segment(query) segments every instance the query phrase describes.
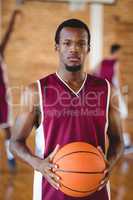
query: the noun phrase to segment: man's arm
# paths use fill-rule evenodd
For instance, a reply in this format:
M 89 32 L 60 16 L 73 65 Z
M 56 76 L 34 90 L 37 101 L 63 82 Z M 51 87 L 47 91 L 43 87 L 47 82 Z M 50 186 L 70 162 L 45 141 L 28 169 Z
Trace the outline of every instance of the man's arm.
M 120 89 L 121 84 L 120 73 L 120 64 L 118 61 L 115 63 L 114 70 L 114 76 L 112 81 L 114 86 L 116 89 Z
M 39 105 L 39 101 L 38 88 L 37 84 L 33 84 L 24 91 L 23 96 L 23 100 L 24 104 L 22 108 L 21 109 L 21 114 L 17 117 L 16 122 L 12 130 L 11 146 L 11 150 L 19 157 L 31 166 L 36 170 L 42 173 L 51 185 L 57 189 L 58 189 L 59 185 L 57 181 L 58 181 L 58 177 L 52 172 L 52 168 L 56 168 L 56 167 L 53 163 L 52 165 L 52 160 L 58 149 L 58 145 L 54 150 L 46 159 L 42 159 L 38 157 L 33 154 L 28 146 L 27 147 L 26 141 L 31 132 L 33 127 L 38 125 L 39 124 L 40 118 L 38 114 L 39 113 L 40 113 Z
M 107 162 L 107 167 L 104 172 L 105 176 L 103 180 L 102 180 L 98 189 L 99 190 L 101 190 L 107 183 L 109 179 L 112 169 L 120 158 L 122 156 L 124 148 L 123 141 L 122 131 L 120 113 L 119 108 L 119 104 L 118 95 L 120 94 L 117 94 L 115 89 L 113 88 L 112 87 L 111 91 L 109 109 L 109 125 L 107 133 L 109 141 L 109 147 L 107 153 L 107 157 L 103 154 L 102 150 L 98 146 L 98 148 L 105 159 L 106 164 Z
M 119 97 L 118 99 L 119 94 L 117 92 L 113 87 L 111 90 L 110 102 L 109 109 L 109 125 L 107 135 L 108 133 L 109 141 L 109 147 L 107 155 L 108 162 L 109 161 L 110 166 L 111 170 L 112 168 L 120 158 L 122 155 L 124 148 L 123 142 L 122 129 L 119 106 Z

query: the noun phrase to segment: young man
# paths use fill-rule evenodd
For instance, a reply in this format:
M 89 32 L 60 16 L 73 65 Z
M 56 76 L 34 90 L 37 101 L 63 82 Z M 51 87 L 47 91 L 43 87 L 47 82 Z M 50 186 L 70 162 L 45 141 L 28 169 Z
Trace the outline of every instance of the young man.
M 94 73 L 99 77 L 104 78 L 102 79 L 107 79 L 110 83 L 116 87 L 116 88 L 119 87 L 119 58 L 121 47 L 119 44 L 113 44 L 110 48 L 110 53 L 109 57 L 106 58 L 102 60 L 96 69 Z
M 98 191 L 88 197 L 83 198 L 80 199 L 90 200 L 109 200 L 109 194 L 106 185 L 111 171 L 116 162 L 121 156 L 123 147 L 119 114 L 117 111 L 118 103 L 116 96 L 113 99 L 113 106 L 110 99 L 114 92 L 110 90 L 110 87 L 108 81 L 88 75 L 84 71 L 84 62 L 90 50 L 90 33 L 86 24 L 79 20 L 75 19 L 71 19 L 63 22 L 57 29 L 55 37 L 55 47 L 59 57 L 59 66 L 57 72 L 46 77 L 29 86 L 24 93 L 24 99 L 26 103 L 23 113 L 18 116 L 14 127 L 11 145 L 12 150 L 20 157 L 30 165 L 32 166 L 35 171 L 34 188 L 34 200 L 70 200 L 75 199 L 79 200 L 80 198 L 73 198 L 63 194 L 59 189 L 61 183 L 59 179 L 53 171 L 58 167 L 52 164 L 52 160 L 59 148 L 65 144 L 75 141 L 82 141 L 90 143 L 96 147 L 100 146 L 104 154 L 106 150 L 107 137 L 110 143 L 107 156 L 108 162 L 109 163 L 105 172 L 105 177 L 100 184 Z M 36 132 L 36 155 L 34 155 L 26 144 L 26 140 L 34 126 L 37 128 Z
M 7 29 L 0 44 L 0 129 L 4 129 L 5 135 L 5 145 L 7 156 L 8 161 L 8 165 L 10 172 L 15 172 L 16 168 L 16 162 L 12 153 L 10 152 L 9 147 L 10 140 L 11 136 L 11 124 L 12 126 L 11 111 L 9 105 L 9 95 L 7 91 L 8 91 L 8 80 L 6 70 L 6 66 L 4 62 L 4 58 L 5 50 L 11 35 L 14 27 L 14 25 L 17 15 L 21 13 L 20 11 L 16 9 L 13 13 L 9 22 L 8 28 Z
M 120 65 L 119 61 L 121 50 L 121 46 L 118 44 L 112 44 L 110 48 L 110 53 L 109 57 L 106 58 L 101 61 L 99 65 L 96 69 L 94 73 L 94 75 L 95 75 L 101 78 L 106 79 L 110 82 L 111 85 L 115 88 L 119 98 L 119 106 L 120 114 L 122 121 L 123 128 L 124 134 L 124 140 L 125 152 L 126 154 L 129 153 L 133 152 L 133 147 L 131 144 L 130 136 L 127 130 L 125 119 L 126 120 L 128 116 L 128 111 L 126 103 L 121 93 L 120 88 L 121 87 L 120 80 Z

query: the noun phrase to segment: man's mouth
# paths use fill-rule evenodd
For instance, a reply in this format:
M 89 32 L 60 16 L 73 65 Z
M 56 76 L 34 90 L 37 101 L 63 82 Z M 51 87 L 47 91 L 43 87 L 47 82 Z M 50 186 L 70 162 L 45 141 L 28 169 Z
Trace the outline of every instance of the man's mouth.
M 68 59 L 69 61 L 74 62 L 79 62 L 80 60 L 81 59 L 77 56 L 69 56 Z

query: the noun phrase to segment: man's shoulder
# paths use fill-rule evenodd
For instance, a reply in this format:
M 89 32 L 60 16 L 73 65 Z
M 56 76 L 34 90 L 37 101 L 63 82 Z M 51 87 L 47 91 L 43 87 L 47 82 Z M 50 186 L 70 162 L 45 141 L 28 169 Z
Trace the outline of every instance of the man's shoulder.
M 103 78 L 95 76 L 96 75 L 88 74 L 88 80 L 91 80 L 93 83 L 98 84 L 106 84 L 107 82 L 107 80 Z
M 46 75 L 42 77 L 38 80 L 36 81 L 43 81 L 48 80 L 54 77 L 55 77 L 55 73 L 51 73 L 51 74 Z
M 39 90 L 39 85 L 44 83 L 48 81 L 49 80 L 53 79 L 55 75 L 55 73 L 53 73 L 42 77 L 31 83 L 25 87 L 25 90 L 32 92 L 35 92 Z
M 93 91 L 97 91 L 97 92 L 101 91 L 105 91 L 105 95 L 106 94 L 110 91 L 110 86 L 109 82 L 105 79 L 98 77 L 94 75 L 88 75 L 88 80 L 87 87 L 92 89 Z

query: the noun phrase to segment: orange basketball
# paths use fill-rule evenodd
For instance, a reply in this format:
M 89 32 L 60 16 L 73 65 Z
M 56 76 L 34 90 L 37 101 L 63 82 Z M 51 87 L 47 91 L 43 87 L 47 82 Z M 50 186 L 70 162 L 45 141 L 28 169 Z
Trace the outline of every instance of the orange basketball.
M 84 197 L 89 195 L 96 191 L 98 187 L 100 182 L 104 176 L 103 170 L 104 171 L 106 166 L 103 157 L 96 147 L 84 142 L 74 142 L 68 144 L 64 146 L 58 151 L 53 160 L 53 164 L 54 163 L 58 165 L 58 169 L 55 173 L 61 178 L 60 182 L 61 182 L 60 190 L 67 195 L 75 197 Z

